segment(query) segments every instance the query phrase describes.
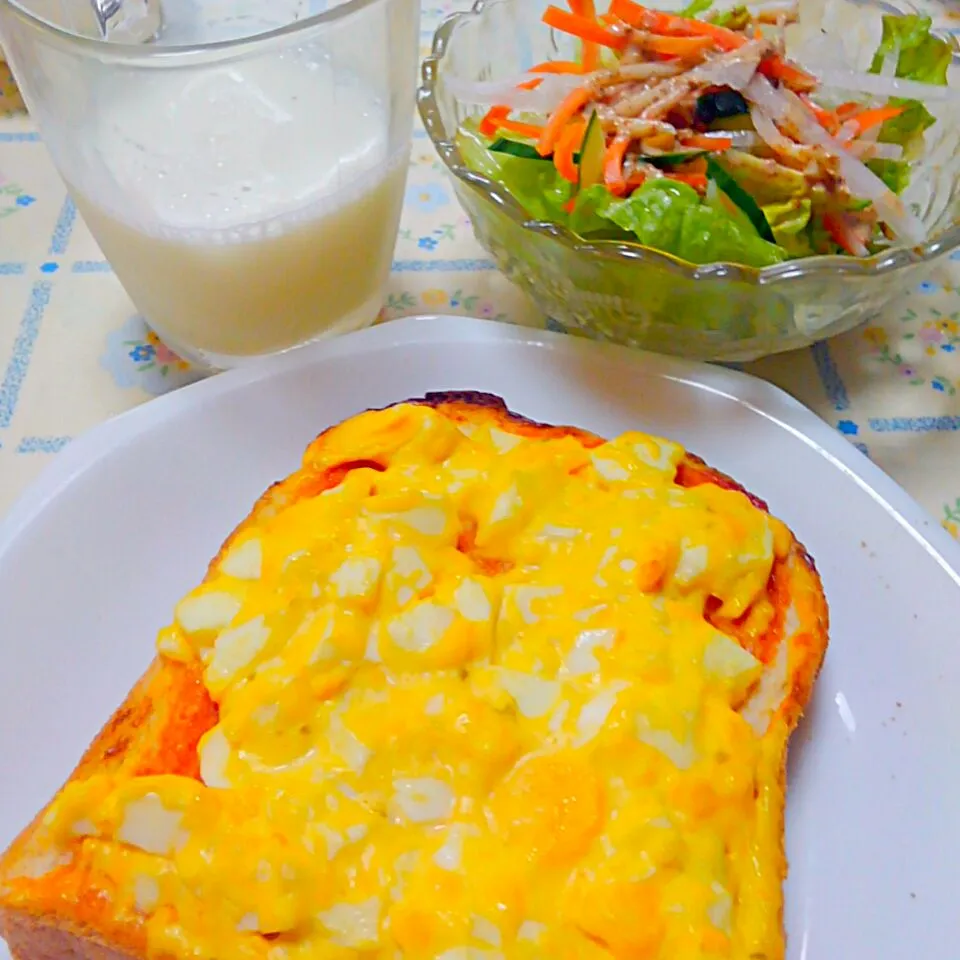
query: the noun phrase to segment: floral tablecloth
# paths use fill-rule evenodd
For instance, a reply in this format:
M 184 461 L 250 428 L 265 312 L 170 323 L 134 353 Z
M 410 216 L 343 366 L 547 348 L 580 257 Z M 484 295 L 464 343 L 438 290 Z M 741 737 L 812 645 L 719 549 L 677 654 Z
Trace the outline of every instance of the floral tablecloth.
M 117 413 L 184 384 L 201 375 L 175 356 L 145 327 L 78 216 L 28 117 L 1 118 L 8 79 L 0 62 L 0 515 L 47 461 L 82 431 Z M 960 282 L 960 264 L 949 263 L 938 281 L 919 285 L 906 304 L 863 329 L 811 349 L 746 365 L 746 369 L 780 385 L 822 416 L 905 487 L 955 535 L 960 536 L 960 295 L 951 281 Z M 404 213 L 383 318 L 438 311 L 530 324 L 544 322 L 536 307 L 497 272 L 478 246 L 428 139 L 417 125 Z M 437 22 L 464 2 L 425 6 L 422 27 L 424 53 Z M 941 6 L 935 15 L 949 29 L 952 16 Z

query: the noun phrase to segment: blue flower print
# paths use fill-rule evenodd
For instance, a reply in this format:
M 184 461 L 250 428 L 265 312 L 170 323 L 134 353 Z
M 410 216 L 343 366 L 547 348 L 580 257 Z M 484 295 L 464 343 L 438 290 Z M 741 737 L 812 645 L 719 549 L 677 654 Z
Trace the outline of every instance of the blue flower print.
M 405 198 L 405 203 L 423 213 L 432 213 L 450 203 L 450 196 L 441 184 L 437 183 L 412 184 L 407 187 Z
M 837 426 L 837 428 L 842 435 L 849 436 L 857 436 L 859 432 L 859 427 L 855 422 L 848 420 L 839 420 Z
M 137 363 L 144 363 L 152 360 L 155 354 L 155 349 L 152 344 L 142 343 L 137 343 L 129 353 L 130 359 Z
M 16 206 L 26 207 L 36 202 L 34 197 L 26 194 L 22 194 L 15 199 Z
M 203 374 L 171 351 L 145 323 L 140 316 L 135 315 L 119 328 L 108 335 L 105 348 L 100 358 L 100 364 L 112 377 L 117 386 L 123 389 L 139 389 L 150 395 L 156 396 L 199 379 Z
M 434 237 L 425 236 L 418 239 L 418 247 L 428 251 L 432 251 L 436 249 L 438 242 Z

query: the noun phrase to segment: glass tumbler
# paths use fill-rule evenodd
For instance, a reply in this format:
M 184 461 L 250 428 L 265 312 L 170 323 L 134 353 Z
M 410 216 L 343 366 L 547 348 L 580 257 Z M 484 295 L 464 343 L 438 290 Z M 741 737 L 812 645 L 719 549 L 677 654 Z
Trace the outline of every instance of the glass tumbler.
M 372 324 L 378 314 L 395 244 L 409 158 L 418 53 L 419 0 L 163 0 L 136 1 L 156 19 L 145 42 L 134 42 L 137 23 L 104 40 L 91 0 L 0 0 L 0 39 L 29 108 L 81 214 L 139 311 L 168 345 L 190 359 L 213 368 L 233 367 L 249 357 L 281 351 L 314 339 Z

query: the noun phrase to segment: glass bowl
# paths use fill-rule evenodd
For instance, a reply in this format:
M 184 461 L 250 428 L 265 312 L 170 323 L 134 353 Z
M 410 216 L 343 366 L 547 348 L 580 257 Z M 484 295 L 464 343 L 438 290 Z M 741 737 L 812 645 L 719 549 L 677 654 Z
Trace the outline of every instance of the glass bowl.
M 923 177 L 915 177 L 903 198 L 929 229 L 924 245 L 893 247 L 865 259 L 832 255 L 797 259 L 763 269 L 722 263 L 697 266 L 639 244 L 585 240 L 560 225 L 533 220 L 503 187 L 467 167 L 455 142 L 457 127 L 467 117 L 478 117 L 486 109 L 461 102 L 450 90 L 447 78 L 486 81 L 508 79 L 542 60 L 570 58 L 574 41 L 547 28 L 539 21 L 547 3 L 540 0 L 479 0 L 470 12 L 451 15 L 436 31 L 431 55 L 423 62 L 419 107 L 426 130 L 452 176 L 457 195 L 471 219 L 475 235 L 506 276 L 527 292 L 552 321 L 567 331 L 660 352 L 707 360 L 739 361 L 794 349 L 851 329 L 914 290 L 960 242 L 960 172 L 958 168 L 960 121 L 955 104 L 935 109 L 939 122 L 926 132 L 928 156 L 933 158 Z M 874 51 L 881 12 L 915 12 L 904 3 L 861 2 L 864 29 L 844 30 L 845 55 L 863 63 Z M 677 5 L 659 2 L 660 9 Z

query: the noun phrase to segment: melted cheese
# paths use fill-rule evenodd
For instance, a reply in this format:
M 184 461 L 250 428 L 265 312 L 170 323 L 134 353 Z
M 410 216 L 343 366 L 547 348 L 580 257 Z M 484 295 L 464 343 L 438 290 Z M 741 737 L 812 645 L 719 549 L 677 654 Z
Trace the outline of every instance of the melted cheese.
M 369 457 L 386 468 L 358 465 L 337 486 L 259 515 L 202 586 L 183 599 L 158 645 L 164 657 L 199 660 L 220 721 L 200 742 L 201 782 L 169 775 L 125 780 L 101 774 L 69 785 L 46 817 L 61 845 L 96 844 L 96 863 L 147 922 L 149 955 L 242 958 L 370 958 L 703 960 L 738 956 L 736 944 L 763 941 L 737 903 L 743 888 L 758 889 L 750 856 L 761 740 L 737 709 L 762 672 L 758 661 L 704 618 L 708 597 L 723 618 L 751 613 L 754 631 L 766 630 L 773 612 L 765 594 L 775 556 L 785 554 L 790 535 L 739 493 L 708 485 L 685 490 L 673 482 L 683 451 L 669 442 L 631 433 L 588 451 L 573 438 L 531 439 L 481 425 L 458 426 L 431 408 L 406 405 L 353 418 L 307 451 L 308 471 Z M 779 885 L 776 869 L 758 883 Z

